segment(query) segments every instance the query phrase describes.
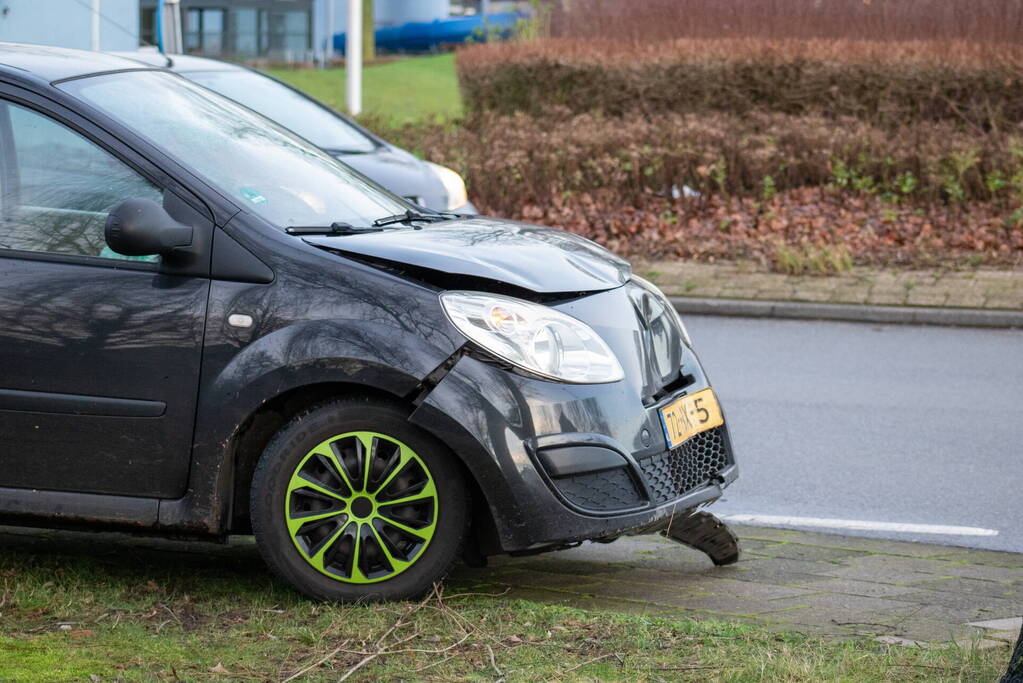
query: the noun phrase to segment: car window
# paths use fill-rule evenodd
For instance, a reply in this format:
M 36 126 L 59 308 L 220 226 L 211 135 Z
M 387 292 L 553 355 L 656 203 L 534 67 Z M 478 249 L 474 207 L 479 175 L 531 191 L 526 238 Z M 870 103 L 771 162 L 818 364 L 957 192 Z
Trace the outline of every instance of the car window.
M 7 168 L 0 191 L 0 247 L 27 251 L 124 259 L 106 246 L 104 235 L 105 224 L 109 211 L 123 200 L 131 198 L 148 198 L 159 202 L 163 195 L 158 188 L 108 152 L 74 131 L 40 113 L 12 103 L 2 102 L 0 106 L 0 117 L 9 117 L 12 146 L 3 151 Z
M 58 87 L 102 111 L 147 140 L 247 210 L 280 227 L 299 226 L 323 226 L 338 222 L 364 227 L 381 218 L 408 211 L 411 205 L 363 176 L 303 138 L 243 106 L 170 72 L 152 70 L 100 74 L 63 82 Z
M 216 92 L 240 103 L 293 131 L 322 148 L 333 151 L 366 153 L 374 151 L 375 145 L 371 139 L 328 110 L 304 96 L 266 76 L 246 71 L 209 71 L 205 72 L 183 72 L 184 76 Z

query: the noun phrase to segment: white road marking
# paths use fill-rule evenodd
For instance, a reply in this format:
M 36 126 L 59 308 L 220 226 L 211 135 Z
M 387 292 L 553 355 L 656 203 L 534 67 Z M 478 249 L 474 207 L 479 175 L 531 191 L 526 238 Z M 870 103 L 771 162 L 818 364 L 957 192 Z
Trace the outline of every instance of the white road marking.
M 734 523 L 764 526 L 793 526 L 868 531 L 969 536 L 998 536 L 998 530 L 982 528 L 945 525 L 884 522 L 806 517 L 740 514 L 720 515 L 723 520 Z

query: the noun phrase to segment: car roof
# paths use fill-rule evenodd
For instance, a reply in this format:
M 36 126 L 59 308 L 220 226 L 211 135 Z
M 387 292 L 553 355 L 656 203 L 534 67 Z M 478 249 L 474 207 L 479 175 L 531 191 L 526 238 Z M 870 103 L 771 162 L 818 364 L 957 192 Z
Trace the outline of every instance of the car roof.
M 38 45 L 0 42 L 0 68 L 14 69 L 48 82 L 96 73 L 140 68 L 142 65 L 137 62 L 115 55 L 89 51 Z
M 214 59 L 194 56 L 177 54 L 167 55 L 154 50 L 141 50 L 133 52 L 115 52 L 110 54 L 144 63 L 151 66 L 169 69 L 176 72 L 217 71 L 248 71 L 243 67 L 234 64 Z

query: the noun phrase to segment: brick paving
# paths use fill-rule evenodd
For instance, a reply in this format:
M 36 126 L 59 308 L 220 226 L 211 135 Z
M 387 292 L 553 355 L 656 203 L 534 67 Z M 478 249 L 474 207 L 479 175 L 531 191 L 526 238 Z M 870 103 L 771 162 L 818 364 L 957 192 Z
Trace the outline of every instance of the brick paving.
M 754 527 L 735 527 L 742 540 L 743 556 L 737 565 L 716 568 L 700 553 L 656 536 L 626 537 L 608 545 L 588 544 L 564 552 L 520 558 L 492 558 L 488 570 L 459 569 L 451 579 L 460 589 L 508 591 L 507 596 L 599 610 L 706 619 L 739 620 L 775 629 L 838 637 L 866 635 L 901 644 L 931 644 L 958 641 L 1005 648 L 1018 636 L 1023 608 L 1023 554 L 981 551 L 934 545 Z
M 709 264 L 675 260 L 634 264 L 636 272 L 658 284 L 669 296 L 856 304 L 940 307 L 1003 310 L 1023 310 L 1023 268 L 1013 269 L 977 268 L 973 269 L 887 270 L 857 267 L 845 274 L 824 276 L 795 276 L 766 272 L 748 263 Z

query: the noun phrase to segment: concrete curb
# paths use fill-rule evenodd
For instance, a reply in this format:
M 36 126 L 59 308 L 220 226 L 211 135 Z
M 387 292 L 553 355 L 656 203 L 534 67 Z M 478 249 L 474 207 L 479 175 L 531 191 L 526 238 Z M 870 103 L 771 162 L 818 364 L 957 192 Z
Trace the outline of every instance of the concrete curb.
M 875 323 L 955 326 L 999 328 L 1023 328 L 1023 310 L 996 310 L 843 304 L 785 301 L 764 301 L 733 299 L 670 297 L 671 302 L 681 314 L 689 314 L 792 319 L 827 320 Z

